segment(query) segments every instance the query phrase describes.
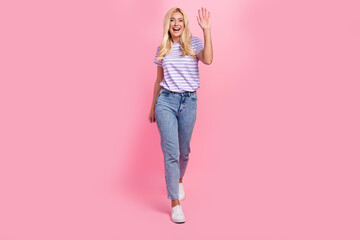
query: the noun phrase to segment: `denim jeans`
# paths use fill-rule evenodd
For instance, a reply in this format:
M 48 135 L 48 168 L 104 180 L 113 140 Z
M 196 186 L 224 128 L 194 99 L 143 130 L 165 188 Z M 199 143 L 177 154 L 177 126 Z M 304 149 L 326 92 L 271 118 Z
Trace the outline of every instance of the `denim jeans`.
M 180 93 L 172 92 L 162 87 L 158 95 L 155 106 L 155 118 L 160 135 L 161 141 L 161 146 L 164 157 L 165 173 L 165 177 L 168 199 L 178 199 L 179 178 L 184 176 L 186 168 L 188 163 L 190 150 L 190 141 L 196 119 L 197 107 L 197 91 Z

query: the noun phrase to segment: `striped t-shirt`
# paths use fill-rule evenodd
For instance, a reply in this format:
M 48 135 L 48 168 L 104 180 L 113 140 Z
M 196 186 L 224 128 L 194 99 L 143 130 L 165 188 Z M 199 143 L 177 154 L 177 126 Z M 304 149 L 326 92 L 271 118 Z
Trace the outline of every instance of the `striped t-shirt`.
M 182 57 L 181 52 L 180 43 L 172 43 L 172 49 L 171 53 L 167 55 L 163 58 L 162 62 L 157 62 L 156 58 L 159 52 L 160 46 L 158 46 L 154 62 L 157 65 L 163 67 L 164 73 L 164 78 L 160 84 L 165 89 L 176 92 L 193 91 L 200 87 L 199 75 L 198 62 L 199 61 L 198 54 L 200 51 L 204 49 L 204 45 L 200 38 L 193 36 L 191 39 L 191 44 L 192 48 L 196 53 L 196 60 L 194 60 L 192 56 L 187 55 Z

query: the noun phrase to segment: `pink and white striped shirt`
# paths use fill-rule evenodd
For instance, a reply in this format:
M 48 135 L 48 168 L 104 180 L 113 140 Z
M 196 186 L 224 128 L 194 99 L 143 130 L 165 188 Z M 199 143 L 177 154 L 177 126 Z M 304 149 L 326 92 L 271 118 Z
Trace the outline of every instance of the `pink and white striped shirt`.
M 157 65 L 163 67 L 164 73 L 164 78 L 160 84 L 165 89 L 176 92 L 193 91 L 200 87 L 199 75 L 198 62 L 199 61 L 198 54 L 200 51 L 204 49 L 204 45 L 200 38 L 193 36 L 191 39 L 191 45 L 193 49 L 196 53 L 196 61 L 190 55 L 182 56 L 181 53 L 180 43 L 172 43 L 172 49 L 171 53 L 165 56 L 162 62 L 157 62 L 156 58 L 158 55 L 160 47 L 158 46 L 154 62 Z

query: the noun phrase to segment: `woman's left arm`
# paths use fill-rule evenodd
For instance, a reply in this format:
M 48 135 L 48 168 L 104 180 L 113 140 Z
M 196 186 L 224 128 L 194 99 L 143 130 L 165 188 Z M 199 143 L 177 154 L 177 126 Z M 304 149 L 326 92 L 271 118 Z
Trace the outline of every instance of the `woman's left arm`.
M 205 64 L 209 65 L 212 63 L 213 57 L 213 50 L 211 38 L 211 29 L 210 16 L 210 12 L 206 10 L 208 9 L 201 7 L 201 13 L 198 9 L 199 16 L 197 16 L 197 19 L 200 26 L 203 30 L 204 36 L 204 50 L 200 51 L 198 54 L 198 58 Z

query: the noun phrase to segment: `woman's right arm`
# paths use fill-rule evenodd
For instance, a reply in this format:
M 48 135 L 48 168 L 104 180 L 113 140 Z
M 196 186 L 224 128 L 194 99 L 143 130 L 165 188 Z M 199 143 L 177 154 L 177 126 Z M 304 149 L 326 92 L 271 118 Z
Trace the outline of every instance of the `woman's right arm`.
M 149 121 L 151 122 L 155 122 L 155 106 L 157 98 L 157 97 L 159 93 L 162 88 L 162 87 L 160 84 L 160 83 L 164 78 L 164 76 L 163 67 L 159 66 L 157 66 L 157 75 L 156 80 L 154 85 L 153 98 L 153 99 L 149 116 Z

